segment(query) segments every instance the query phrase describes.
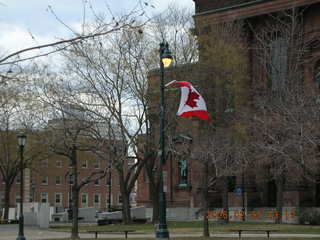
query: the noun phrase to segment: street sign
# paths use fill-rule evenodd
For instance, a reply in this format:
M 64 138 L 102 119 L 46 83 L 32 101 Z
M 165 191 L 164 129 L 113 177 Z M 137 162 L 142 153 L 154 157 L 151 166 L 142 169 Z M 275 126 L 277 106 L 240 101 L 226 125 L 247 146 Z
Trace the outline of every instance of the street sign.
M 237 196 L 241 196 L 242 194 L 242 188 L 241 187 L 237 187 L 235 190 L 235 192 Z

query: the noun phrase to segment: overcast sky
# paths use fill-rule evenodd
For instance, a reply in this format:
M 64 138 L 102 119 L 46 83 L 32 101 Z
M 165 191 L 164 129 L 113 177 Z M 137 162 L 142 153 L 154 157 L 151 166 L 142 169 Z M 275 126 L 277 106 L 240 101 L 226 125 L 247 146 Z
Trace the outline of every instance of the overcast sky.
M 107 12 L 107 5 L 109 5 L 113 12 L 118 13 L 124 12 L 132 7 L 136 0 L 25 0 L 0 0 L 0 50 L 3 53 L 7 53 L 24 48 L 40 44 L 51 42 L 61 38 L 67 38 L 71 33 L 61 24 L 57 21 L 52 13 L 48 10 L 48 6 L 51 6 L 57 16 L 67 24 L 73 27 L 81 24 L 83 15 L 83 1 L 90 2 L 93 8 L 97 12 Z M 155 6 L 155 10 L 148 9 L 149 13 L 164 11 L 169 3 L 173 2 L 179 5 L 194 9 L 194 4 L 193 0 L 144 0 Z M 90 17 L 88 12 L 88 18 Z

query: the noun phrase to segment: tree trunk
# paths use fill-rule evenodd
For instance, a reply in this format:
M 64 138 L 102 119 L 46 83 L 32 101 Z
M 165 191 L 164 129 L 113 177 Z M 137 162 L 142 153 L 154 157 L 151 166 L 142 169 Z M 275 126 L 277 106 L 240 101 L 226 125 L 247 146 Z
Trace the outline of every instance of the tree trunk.
M 124 178 L 123 170 L 121 169 L 122 170 L 118 170 L 119 177 L 120 189 L 122 201 L 122 220 L 124 224 L 130 224 L 132 223 L 130 207 L 130 192 L 127 191 L 127 186 L 125 185 Z
M 203 205 L 202 203 L 203 209 L 203 237 L 210 237 L 209 225 L 208 212 L 209 211 L 208 206 L 208 189 L 207 187 L 202 190 L 203 200 Z
M 209 175 L 208 168 L 208 164 L 207 161 L 204 165 L 203 178 L 203 186 L 201 189 L 202 202 L 203 218 L 203 237 L 210 237 L 209 227 L 208 212 L 209 211 L 208 204 L 208 179 Z
M 73 215 L 72 222 L 72 228 L 71 239 L 79 239 L 78 219 L 79 213 L 78 215 L 79 203 L 79 192 L 76 187 L 73 187 L 72 194 L 72 204 L 73 202 L 72 211 Z
M 154 224 L 159 222 L 159 215 L 160 217 L 159 211 L 160 213 L 159 204 L 159 194 L 155 195 L 158 197 L 156 199 L 154 195 L 152 198 L 153 212 L 152 219 L 152 223 L 154 223 Z
M 130 224 L 132 223 L 130 207 L 130 197 L 128 193 L 126 192 L 121 194 L 122 196 L 122 206 L 123 222 L 125 224 Z
M 225 177 L 225 184 L 224 184 L 225 186 L 223 192 L 223 220 L 225 223 L 229 223 L 229 212 L 228 195 L 228 177 Z
M 72 219 L 72 224 L 71 239 L 79 239 L 78 224 L 78 218 L 79 200 L 79 196 L 78 181 L 78 177 L 77 158 L 77 153 L 75 145 L 72 150 L 72 160 L 71 158 L 72 163 L 73 171 L 72 173 L 74 177 L 74 183 L 72 189 L 72 201 L 73 205 L 72 208 L 73 212 Z
M 4 200 L 4 214 L 3 219 L 4 219 L 8 220 L 9 214 L 10 201 L 10 197 L 11 185 L 6 183 L 5 185 Z
M 241 186 L 242 208 L 242 221 L 245 222 L 246 220 L 246 214 L 245 199 L 246 196 L 245 181 L 244 168 L 242 171 L 242 181 Z M 244 162 L 243 165 L 244 167 Z
M 277 224 L 281 224 L 282 222 L 282 217 L 283 199 L 283 195 L 284 183 L 284 179 L 282 176 L 276 181 L 277 189 L 277 203 L 275 221 Z
M 204 212 L 203 219 L 203 237 L 210 237 L 209 227 L 208 212 L 206 212 L 205 214 Z
M 152 184 L 149 184 L 149 190 L 152 203 L 153 211 L 152 221 L 154 224 L 159 222 L 159 195 L 158 186 L 157 184 L 153 184 L 154 187 L 152 187 Z

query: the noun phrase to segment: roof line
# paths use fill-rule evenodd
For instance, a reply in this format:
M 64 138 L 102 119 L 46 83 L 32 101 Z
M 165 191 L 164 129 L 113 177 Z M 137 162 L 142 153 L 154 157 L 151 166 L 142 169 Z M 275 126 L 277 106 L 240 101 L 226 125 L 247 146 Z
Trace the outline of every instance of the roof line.
M 235 5 L 234 5 L 227 7 L 217 9 L 201 12 L 197 14 L 193 15 L 195 16 L 198 16 L 205 15 L 209 14 L 222 12 L 235 9 L 252 5 L 259 3 L 267 2 L 273 0 L 255 0 L 248 2 Z

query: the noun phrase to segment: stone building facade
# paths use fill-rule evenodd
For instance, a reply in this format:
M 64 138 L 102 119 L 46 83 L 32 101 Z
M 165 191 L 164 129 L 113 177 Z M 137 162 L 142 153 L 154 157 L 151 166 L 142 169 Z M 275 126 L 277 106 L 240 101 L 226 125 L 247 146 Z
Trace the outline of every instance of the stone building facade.
M 320 0 L 227 0 L 223 1 L 213 0 L 194 0 L 195 4 L 195 31 L 199 39 L 211 30 L 214 25 L 237 21 L 243 21 L 243 30 L 246 34 L 243 40 L 248 48 L 246 55 L 248 68 L 247 69 L 248 82 L 247 89 L 253 88 L 267 87 L 270 82 L 274 86 L 281 86 L 278 80 L 267 76 L 268 67 L 260 63 L 261 59 L 257 55 L 258 42 L 255 36 L 266 26 L 272 23 L 274 18 L 290 11 L 299 13 L 300 21 L 304 34 L 301 40 L 305 48 L 303 67 L 303 86 L 313 93 L 318 93 L 320 84 L 320 34 L 319 30 L 320 16 Z M 170 156 L 167 162 L 164 175 L 169 208 L 201 208 L 201 201 L 199 191 L 201 187 L 200 177 L 203 173 L 199 166 L 199 162 L 190 159 L 192 155 L 192 140 L 199 137 L 199 129 L 204 123 L 194 119 L 173 119 L 175 123 L 176 144 L 188 149 L 183 156 Z M 265 182 L 260 184 L 251 168 L 244 174 L 230 176 L 217 185 L 223 186 L 229 182 L 228 193 L 223 193 L 223 187 L 208 192 L 211 198 L 209 205 L 213 208 L 223 208 L 226 200 L 229 207 L 234 208 L 277 207 L 277 187 L 273 181 Z M 318 206 L 320 202 L 318 184 L 308 183 L 303 186 L 286 186 L 283 192 L 283 207 L 303 207 Z M 199 51 L 200 58 L 198 63 L 169 69 L 166 73 L 166 81 L 177 80 L 187 80 L 194 83 L 210 74 L 208 69 L 202 69 L 202 62 L 207 61 L 201 45 Z M 138 181 L 137 203 L 151 208 L 148 179 L 143 171 Z M 158 122 L 157 114 L 158 112 L 159 96 L 151 93 L 150 100 L 150 113 L 156 115 L 151 118 L 154 132 L 157 132 Z M 167 94 L 169 110 L 174 113 L 178 106 L 179 92 Z M 150 90 L 159 89 L 160 76 L 158 72 L 150 72 L 149 80 Z M 187 177 L 182 176 L 181 162 L 184 158 L 188 159 Z M 208 106 L 212 113 L 218 116 L 222 113 L 216 103 L 213 107 Z M 205 88 L 207 97 L 216 93 L 208 84 Z M 273 64 L 282 65 L 281 60 L 277 59 L 277 51 L 283 51 L 275 48 L 275 54 L 270 58 L 281 61 Z M 282 41 L 274 40 L 274 46 L 280 46 Z M 254 100 L 256 96 L 250 95 L 250 101 Z M 245 193 L 240 189 L 245 185 Z M 191 144 L 188 148 L 188 140 Z M 272 45 L 273 41 L 268 43 Z

